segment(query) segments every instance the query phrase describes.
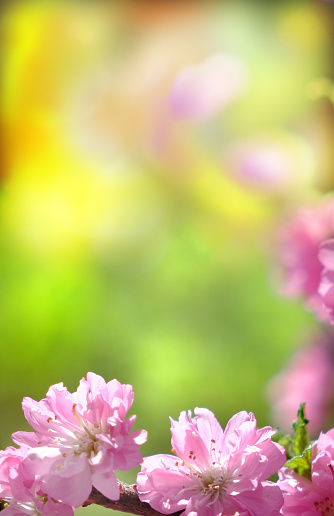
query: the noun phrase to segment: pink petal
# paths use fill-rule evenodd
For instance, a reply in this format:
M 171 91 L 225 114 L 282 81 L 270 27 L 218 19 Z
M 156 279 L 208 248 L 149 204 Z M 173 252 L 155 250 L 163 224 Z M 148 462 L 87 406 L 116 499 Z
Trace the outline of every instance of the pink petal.
M 117 478 L 114 472 L 112 470 L 104 473 L 100 473 L 96 471 L 93 471 L 92 476 L 92 480 L 93 486 L 101 492 L 105 496 L 111 500 L 118 500 L 120 496 L 120 490 L 119 490 Z
M 68 471 L 68 476 L 62 476 L 55 474 L 49 474 L 45 481 L 45 491 L 56 500 L 60 500 L 68 505 L 79 506 L 85 502 L 89 496 L 92 488 L 92 481 L 90 468 L 86 467 L 75 473 Z
M 261 485 L 261 483 L 255 491 L 248 491 L 241 493 L 238 497 L 238 504 L 241 508 L 248 509 L 250 514 L 253 516 L 271 516 L 276 513 L 276 514 L 280 514 L 275 510 L 283 505 L 283 496 L 279 486 L 270 482 L 268 482 Z
M 318 255 L 318 257 L 320 261 L 324 267 L 330 270 L 334 270 L 334 239 L 329 239 L 324 242 L 320 245 L 320 249 Z
M 192 462 L 191 455 L 195 456 L 196 461 L 203 466 L 208 467 L 211 462 L 211 457 L 209 453 L 210 442 L 209 440 L 206 444 L 200 436 L 192 419 L 188 420 L 186 412 L 181 412 L 178 422 L 171 419 L 172 427 L 171 426 L 172 439 L 172 446 L 178 456 L 183 459 Z

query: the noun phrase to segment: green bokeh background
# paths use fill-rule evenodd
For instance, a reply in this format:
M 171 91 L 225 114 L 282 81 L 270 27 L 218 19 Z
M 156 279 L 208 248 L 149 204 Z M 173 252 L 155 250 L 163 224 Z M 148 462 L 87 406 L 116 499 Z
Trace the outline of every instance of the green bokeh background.
M 111 55 L 111 67 L 136 53 L 136 45 L 151 31 L 151 45 L 159 22 L 164 30 L 159 14 L 148 24 L 151 14 L 148 2 L 125 2 L 126 9 L 111 3 L 67 2 L 72 8 L 61 15 L 75 25 L 71 16 L 86 23 L 92 11 L 102 21 L 105 8 L 110 15 L 104 41 L 76 43 L 66 48 L 51 47 L 52 37 L 43 39 L 46 49 L 34 43 L 45 56 L 26 51 L 35 28 L 56 19 L 65 2 L 12 2 L 3 7 L 5 41 L 3 115 L 6 147 L 0 207 L 0 286 L 1 304 L 0 331 L 2 363 L 0 381 L 1 424 L 0 441 L 2 449 L 11 444 L 10 434 L 20 429 L 29 430 L 19 406 L 24 395 L 41 400 L 51 384 L 62 382 L 73 392 L 81 379 L 90 370 L 109 380 L 115 378 L 134 387 L 135 397 L 132 412 L 137 414 L 136 428 L 148 429 L 148 442 L 142 447 L 144 455 L 170 451 L 169 415 L 176 419 L 181 411 L 205 406 L 213 411 L 223 426 L 237 410 L 253 411 L 260 425 L 271 423 L 265 388 L 268 382 L 317 324 L 298 301 L 289 301 L 279 296 L 275 270 L 275 234 L 280 223 L 294 207 L 332 188 L 332 146 L 327 138 L 329 102 L 307 98 L 305 94 L 309 82 L 331 74 L 333 19 L 331 6 L 320 2 L 232 2 L 208 3 L 203 31 L 216 36 L 194 52 L 197 59 L 209 51 L 233 51 L 245 60 L 252 73 L 252 83 L 246 95 L 212 123 L 172 126 L 172 138 L 183 159 L 174 161 L 170 148 L 159 158 L 147 152 L 147 143 L 137 119 L 139 133 L 121 141 L 116 154 L 126 161 L 122 175 L 108 175 L 102 206 L 117 204 L 121 211 L 98 215 L 107 158 L 102 163 L 99 154 L 85 156 L 85 150 L 73 147 L 68 127 L 73 125 L 71 108 L 56 97 L 68 83 L 74 91 L 84 76 L 94 75 L 97 61 Z M 305 178 L 281 190 L 261 191 L 233 182 L 219 156 L 226 143 L 260 134 L 288 135 L 288 140 L 310 153 Z M 31 77 L 31 66 L 44 65 L 42 89 L 38 77 Z M 136 471 L 121 473 L 121 478 L 134 484 Z M 186 22 L 178 11 L 171 16 L 179 27 Z M 106 509 L 90 507 L 78 511 L 90 515 Z M 138 19 L 142 24 L 135 34 L 130 33 Z M 320 136 L 315 142 L 312 131 L 315 126 Z M 84 45 L 92 45 L 92 56 Z

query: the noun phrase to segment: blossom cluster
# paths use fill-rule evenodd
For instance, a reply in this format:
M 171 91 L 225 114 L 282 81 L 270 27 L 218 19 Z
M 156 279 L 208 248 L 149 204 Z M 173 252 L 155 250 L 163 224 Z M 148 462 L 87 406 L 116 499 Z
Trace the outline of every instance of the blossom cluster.
M 334 428 L 312 443 L 307 442 L 306 421 L 302 408 L 298 413 L 298 422 L 294 424 L 295 440 L 287 436 L 277 439 L 277 432 L 269 426 L 258 429 L 254 414 L 243 411 L 235 414 L 223 429 L 212 412 L 206 408 L 196 408 L 194 413 L 182 411 L 177 421 L 171 419 L 172 453 L 155 455 L 143 458 L 138 447 L 146 441 L 146 430 L 131 431 L 136 416 L 126 417 L 134 398 L 132 386 L 119 383 L 116 379 L 106 383 L 102 377 L 89 372 L 81 381 L 76 392 L 70 393 L 62 383 L 51 386 L 44 399 L 38 402 L 29 398 L 23 398 L 24 415 L 34 431 L 13 433 L 13 441 L 19 448 L 11 446 L 0 452 L 0 496 L 5 516 L 73 516 L 74 509 L 88 501 L 93 486 L 108 499 L 116 501 L 120 499 L 120 490 L 115 470 L 127 470 L 142 464 L 137 477 L 138 502 L 145 502 L 161 514 L 171 514 L 181 510 L 185 516 L 329 516 L 334 515 Z M 278 480 L 271 479 L 277 473 Z
M 132 386 L 120 384 L 116 379 L 106 383 L 102 377 L 93 373 L 87 373 L 87 379 L 82 379 L 76 392 L 71 394 L 62 383 L 51 386 L 44 399 L 38 402 L 29 398 L 24 398 L 22 403 L 24 415 L 35 432 L 15 432 L 12 437 L 15 444 L 20 445 L 19 450 L 11 447 L 0 453 L 0 495 L 5 503 L 8 515 L 38 514 L 68 516 L 72 515 L 74 507 L 82 505 L 88 497 L 93 486 L 108 498 L 116 501 L 119 497 L 119 490 L 115 470 L 127 470 L 139 465 L 142 459 L 139 446 L 146 441 L 146 430 L 130 432 L 135 420 L 135 416 L 126 419 L 126 415 L 132 404 L 134 397 Z

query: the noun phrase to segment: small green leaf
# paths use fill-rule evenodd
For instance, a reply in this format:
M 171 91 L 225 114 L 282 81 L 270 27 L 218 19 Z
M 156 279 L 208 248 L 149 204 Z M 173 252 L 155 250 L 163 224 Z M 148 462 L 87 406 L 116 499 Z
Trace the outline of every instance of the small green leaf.
M 293 447 L 293 451 L 294 455 L 302 455 L 304 451 L 310 442 L 307 430 L 307 425 L 309 422 L 305 416 L 305 403 L 302 403 L 298 411 L 297 416 L 297 421 L 292 425 L 294 432 Z
M 295 471 L 300 475 L 305 477 L 311 480 L 311 462 L 312 444 L 311 442 L 305 450 L 304 450 L 303 454 L 295 456 L 286 462 L 285 466 L 286 466 Z
M 300 475 L 311 480 L 311 460 L 312 446 L 313 442 L 310 442 L 307 430 L 308 421 L 305 416 L 305 403 L 302 403 L 297 414 L 297 421 L 293 425 L 294 436 L 291 440 L 287 455 L 288 459 L 285 465 Z

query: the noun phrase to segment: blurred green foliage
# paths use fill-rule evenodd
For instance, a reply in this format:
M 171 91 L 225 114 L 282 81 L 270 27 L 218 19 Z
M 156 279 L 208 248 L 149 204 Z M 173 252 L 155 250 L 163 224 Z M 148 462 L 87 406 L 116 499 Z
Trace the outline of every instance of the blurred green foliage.
M 333 24 L 329 16 L 331 7 L 319 2 L 239 2 L 180 3 L 179 7 L 160 2 L 92 3 L 8 2 L 3 9 L 5 42 L 3 123 L 6 134 L 2 193 L 0 200 L 0 288 L 1 304 L 0 331 L 2 364 L 0 381 L 1 447 L 11 445 L 10 434 L 20 429 L 29 430 L 19 406 L 24 395 L 41 400 L 50 385 L 62 381 L 72 392 L 88 371 L 134 385 L 136 428 L 147 428 L 149 436 L 143 455 L 170 451 L 170 417 L 177 419 L 180 412 L 197 406 L 211 408 L 223 426 L 237 410 L 253 411 L 260 425 L 270 424 L 265 386 L 316 323 L 300 304 L 280 298 L 273 277 L 277 226 L 291 208 L 330 189 L 333 151 L 330 138 L 329 103 L 306 95 L 309 84 L 331 74 Z M 175 122 L 166 117 L 164 101 L 179 68 L 215 52 L 233 52 L 246 62 L 252 80 L 244 96 L 215 120 L 201 123 Z M 264 135 L 302 156 L 284 189 L 263 192 L 256 183 L 250 187 L 235 180 L 223 157 L 229 143 Z M 161 123 L 167 135 L 161 150 L 150 147 Z M 136 471 L 121 473 L 122 480 L 135 483 Z M 105 509 L 91 507 L 78 510 L 94 515 Z M 100 111 L 98 123 L 92 114 L 96 102 Z

